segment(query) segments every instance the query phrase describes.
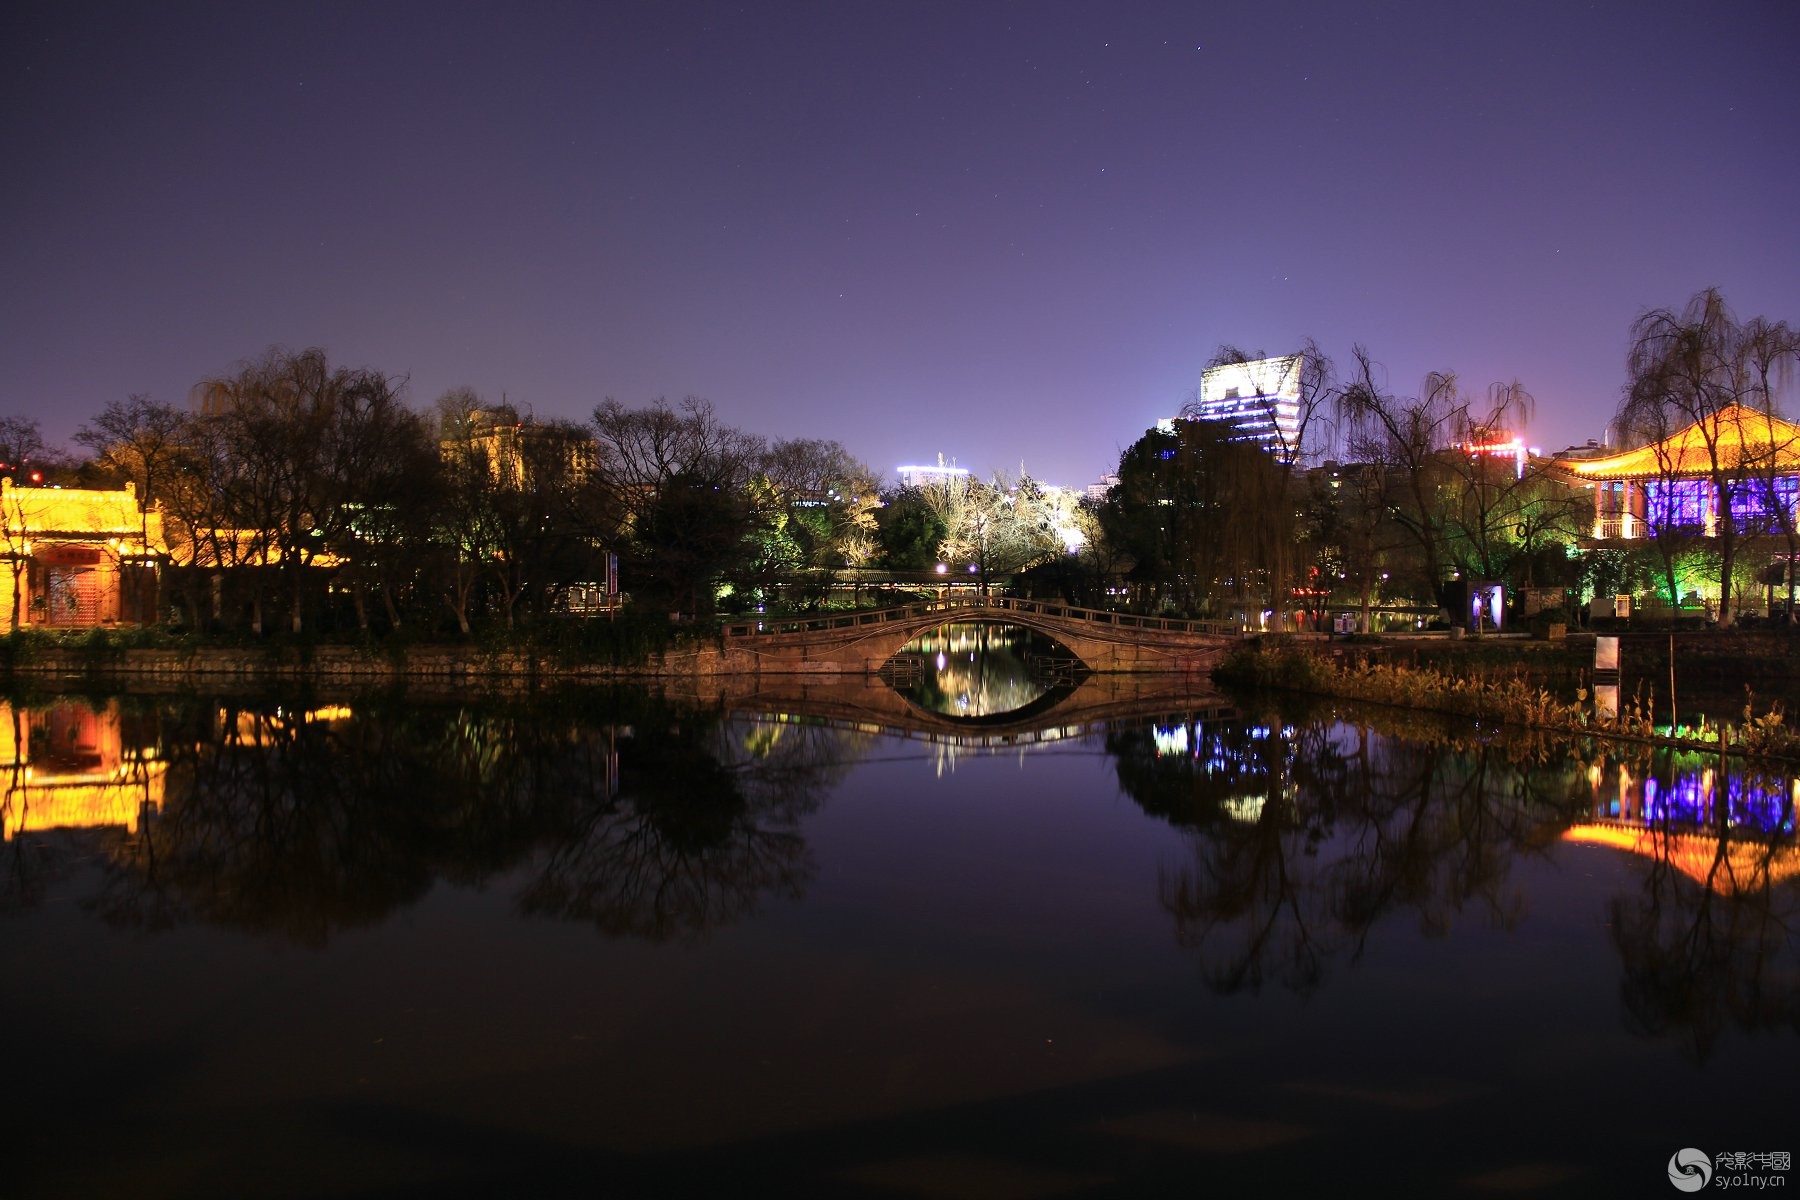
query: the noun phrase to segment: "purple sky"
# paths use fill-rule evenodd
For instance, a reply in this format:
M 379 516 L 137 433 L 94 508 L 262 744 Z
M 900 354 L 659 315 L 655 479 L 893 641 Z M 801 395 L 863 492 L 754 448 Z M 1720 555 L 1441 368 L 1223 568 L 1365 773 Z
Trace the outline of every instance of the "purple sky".
M 943 453 L 980 472 L 1025 466 L 1048 481 L 1086 485 L 1152 422 L 1179 409 L 1218 343 L 1281 353 L 1309 334 L 1342 363 L 1361 341 L 1409 394 L 1427 369 L 1453 369 L 1474 389 L 1517 377 L 1539 398 L 1532 439 L 1551 448 L 1601 435 L 1620 388 L 1629 322 L 1717 285 L 1740 315 L 1800 320 L 1800 5 L 1790 0 L 1596 3 L 893 3 L 103 4 L 12 2 L 0 14 L 1 415 L 36 415 L 56 443 L 112 399 L 139 392 L 179 403 L 193 383 L 277 342 L 409 377 L 416 407 L 461 383 L 548 416 L 584 418 L 607 395 L 629 404 L 703 394 L 729 422 L 769 436 L 834 437 L 879 470 Z

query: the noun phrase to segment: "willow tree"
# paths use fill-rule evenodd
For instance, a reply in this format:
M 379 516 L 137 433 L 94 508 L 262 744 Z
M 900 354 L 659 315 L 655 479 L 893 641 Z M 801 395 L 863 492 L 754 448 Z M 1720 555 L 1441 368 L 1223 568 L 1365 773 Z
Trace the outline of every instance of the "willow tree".
M 875 551 L 876 512 L 881 506 L 873 471 L 838 442 L 813 439 L 789 439 L 772 443 L 763 455 L 748 490 L 754 527 L 751 539 L 757 550 L 742 581 L 751 589 L 793 581 L 796 571 L 810 571 L 811 584 L 802 593 L 813 605 L 825 598 L 839 568 L 862 566 Z
M 1450 537 L 1449 549 L 1461 569 L 1480 579 L 1498 579 L 1518 543 L 1521 509 L 1538 480 L 1526 473 L 1520 451 L 1498 441 L 1528 424 L 1535 406 L 1534 398 L 1518 381 L 1490 386 L 1484 402 L 1462 399 L 1456 425 L 1456 444 L 1444 457 L 1444 465 L 1456 481 L 1445 503 L 1445 528 Z
M 1243 398 L 1244 403 L 1261 409 L 1262 427 L 1270 433 L 1266 447 L 1276 465 L 1283 511 L 1290 516 L 1305 503 L 1299 474 L 1310 465 L 1332 433 L 1331 402 L 1337 394 L 1334 365 L 1312 339 L 1307 339 L 1295 355 L 1271 357 L 1260 351 L 1247 352 L 1231 344 L 1221 345 L 1207 364 L 1207 369 L 1236 368 L 1246 373 L 1255 395 Z M 1269 603 L 1277 629 L 1285 629 L 1293 580 L 1298 572 L 1299 536 L 1288 536 L 1267 547 L 1266 573 Z M 1198 416 L 1198 403 L 1189 403 L 1183 416 Z
M 1453 372 L 1429 372 L 1415 397 L 1396 396 L 1377 380 L 1377 368 L 1364 346 L 1354 348 L 1355 376 L 1336 394 L 1336 408 L 1346 431 L 1346 447 L 1352 461 L 1376 465 L 1391 491 L 1388 497 L 1392 519 L 1419 554 L 1423 578 L 1433 601 L 1440 601 L 1454 538 L 1469 537 L 1477 551 L 1469 560 L 1475 569 L 1492 570 L 1492 547 L 1506 518 L 1497 476 L 1475 447 L 1530 415 L 1531 397 L 1516 384 L 1494 386 L 1482 404 L 1464 390 Z
M 1796 563 L 1800 558 L 1800 479 L 1796 478 L 1792 464 L 1800 457 L 1800 429 L 1775 417 L 1776 397 L 1791 383 L 1800 360 L 1800 333 L 1784 323 L 1757 317 L 1745 324 L 1745 346 L 1760 395 L 1768 398 L 1759 415 L 1750 422 L 1761 443 L 1752 485 L 1755 505 L 1762 513 L 1763 533 L 1781 538 L 1785 553 L 1783 576 L 1786 590 L 1785 614 L 1788 624 L 1796 623 Z
M 1745 529 L 1739 518 L 1758 472 L 1757 459 L 1769 452 L 1755 427 L 1776 408 L 1775 386 L 1794 353 L 1791 330 L 1758 318 L 1747 324 L 1739 323 L 1716 288 L 1697 293 L 1681 311 L 1663 308 L 1644 313 L 1632 324 L 1626 386 L 1615 421 L 1629 443 L 1641 444 L 1678 425 L 1692 452 L 1684 455 L 1683 470 L 1704 480 L 1712 533 L 1718 556 L 1719 626 L 1733 624 L 1732 585 Z

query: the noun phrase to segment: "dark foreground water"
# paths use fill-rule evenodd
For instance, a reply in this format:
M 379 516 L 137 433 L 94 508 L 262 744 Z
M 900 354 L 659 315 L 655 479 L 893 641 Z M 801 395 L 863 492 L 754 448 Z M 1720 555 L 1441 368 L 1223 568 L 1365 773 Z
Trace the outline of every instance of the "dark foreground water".
M 964 725 L 863 682 L 682 704 L 624 692 L 494 704 L 226 698 L 43 700 L 0 710 L 9 768 L 0 887 L 0 1012 L 9 1088 L 1 1194 L 16 1196 L 653 1196 L 1672 1195 L 1670 1157 L 1696 1148 L 1721 1179 L 1787 1183 L 1800 1090 L 1800 901 L 1790 776 L 1731 774 L 1710 760 L 1504 743 L 1476 729 L 1223 700 L 1174 685 L 1073 692 L 1014 724 Z

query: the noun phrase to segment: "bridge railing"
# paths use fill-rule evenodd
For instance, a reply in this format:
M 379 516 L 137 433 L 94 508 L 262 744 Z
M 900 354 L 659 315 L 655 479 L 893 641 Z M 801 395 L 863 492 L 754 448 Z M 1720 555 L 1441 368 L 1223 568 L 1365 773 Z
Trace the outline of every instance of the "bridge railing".
M 919 618 L 940 615 L 953 619 L 958 614 L 1008 612 L 1122 629 L 1172 632 L 1230 637 L 1242 636 L 1244 630 L 1237 622 L 1181 619 L 1135 614 L 1017 598 L 976 596 L 948 598 L 887 608 L 806 617 L 726 623 L 722 631 L 727 640 L 762 636 L 828 632 L 914 621 Z

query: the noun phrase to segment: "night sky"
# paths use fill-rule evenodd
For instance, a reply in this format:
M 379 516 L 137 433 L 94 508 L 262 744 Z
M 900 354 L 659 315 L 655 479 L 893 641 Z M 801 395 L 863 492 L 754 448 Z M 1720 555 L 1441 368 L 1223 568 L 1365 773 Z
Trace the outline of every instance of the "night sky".
M 1361 341 L 1405 393 L 1430 369 L 1453 369 L 1474 389 L 1517 377 L 1539 400 L 1531 440 L 1550 448 L 1601 436 L 1622 384 L 1628 325 L 1638 313 L 1717 285 L 1739 314 L 1800 321 L 1800 5 L 1791 2 L 1048 3 L 102 4 L 13 2 L 0 15 L 0 218 L 6 231 L 0 309 L 0 415 L 36 416 L 56 444 L 109 401 L 135 392 L 183 403 L 192 384 L 278 343 L 408 377 L 415 407 L 462 383 L 547 417 L 584 418 L 602 398 L 708 397 L 726 421 L 768 436 L 836 438 L 880 471 L 944 454 L 980 472 L 1024 466 L 1048 481 L 1085 486 L 1150 424 L 1180 408 L 1219 343 L 1283 353 L 1310 335 L 1342 364 Z

